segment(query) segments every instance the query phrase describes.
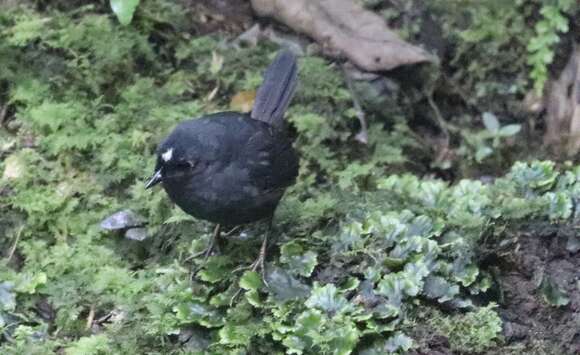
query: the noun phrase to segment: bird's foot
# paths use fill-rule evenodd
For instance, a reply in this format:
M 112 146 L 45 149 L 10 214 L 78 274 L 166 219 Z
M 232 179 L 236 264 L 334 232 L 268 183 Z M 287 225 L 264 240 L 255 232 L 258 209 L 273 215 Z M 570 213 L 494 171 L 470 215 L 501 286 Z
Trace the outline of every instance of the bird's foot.
M 265 253 L 261 252 L 257 259 L 249 266 L 250 270 L 255 272 L 259 270 L 264 284 L 267 288 L 269 286 L 266 277 L 265 261 L 266 257 Z
M 205 256 L 204 257 L 203 265 L 207 262 L 207 260 L 214 252 L 218 254 L 220 253 L 219 245 L 219 240 L 221 237 L 221 225 L 217 225 L 210 240 L 207 248 L 200 252 L 193 254 L 186 259 L 189 260 L 197 258 L 201 256 Z M 224 234 L 224 236 L 228 236 L 240 228 L 238 226 Z
M 197 268 L 192 271 L 192 278 L 193 280 L 193 275 L 197 273 L 200 269 L 202 267 L 206 264 L 209 257 L 215 252 L 219 253 L 219 245 L 218 241 L 220 237 L 221 233 L 221 226 L 217 225 L 206 249 L 200 252 L 191 255 L 185 260 L 195 259 L 203 255 L 203 260 Z
M 238 267 L 232 272 L 238 272 L 244 270 L 249 270 L 255 272 L 257 272 L 260 268 L 260 272 L 263 283 L 266 287 L 269 287 L 268 283 L 266 279 L 265 265 L 267 242 L 267 237 L 265 237 L 261 247 L 259 255 L 257 259 L 253 263 L 248 266 Z M 239 288 L 231 299 L 229 304 L 232 305 L 236 299 L 240 294 L 242 292 L 242 288 Z
M 268 283 L 266 279 L 266 275 L 265 262 L 266 258 L 267 238 L 264 238 L 260 251 L 258 258 L 254 262 L 248 266 L 243 266 L 236 268 L 233 272 L 235 273 L 240 271 L 249 270 L 255 272 L 259 269 L 262 277 L 262 280 L 265 286 L 268 287 Z
M 268 284 L 266 280 L 265 267 L 265 256 L 260 255 L 252 264 L 245 266 L 241 266 L 233 270 L 233 273 L 250 270 L 249 271 L 257 272 L 259 268 L 260 269 L 260 273 L 262 277 L 262 280 L 267 287 L 269 285 Z
M 220 253 L 219 248 L 216 244 L 214 239 L 212 237 L 212 239 L 206 249 L 203 250 L 197 253 L 191 255 L 188 259 L 196 259 L 202 256 L 203 256 L 203 263 L 205 264 L 210 256 L 215 253 Z

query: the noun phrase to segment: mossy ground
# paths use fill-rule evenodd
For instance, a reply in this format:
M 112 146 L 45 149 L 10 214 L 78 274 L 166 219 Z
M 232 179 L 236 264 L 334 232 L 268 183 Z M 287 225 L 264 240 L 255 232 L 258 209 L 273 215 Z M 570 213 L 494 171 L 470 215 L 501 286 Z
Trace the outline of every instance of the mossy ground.
M 543 338 L 526 341 L 502 332 L 511 311 L 505 293 L 504 255 L 518 255 L 518 249 L 504 248 L 523 224 L 533 221 L 573 226 L 579 218 L 580 169 L 570 164 L 557 167 L 552 162 L 513 163 L 513 157 L 524 157 L 525 140 L 506 141 L 493 146 L 476 121 L 482 112 L 492 111 L 505 123 L 522 123 L 510 109 L 530 85 L 525 78 L 525 37 L 531 36 L 519 11 L 534 9 L 534 2 L 471 8 L 467 17 L 435 1 L 430 9 L 446 22 L 440 35 L 446 46 L 442 67 L 419 67 L 409 79 L 397 81 L 398 87 L 387 100 L 369 104 L 369 143 L 365 146 L 352 139 L 359 127 L 351 96 L 339 67 L 315 55 L 300 58 L 300 88 L 287 117 L 302 158 L 299 182 L 289 190 L 275 217 L 275 241 L 268 255 L 267 287 L 255 272 L 233 272 L 256 257 L 264 227 L 247 225 L 231 234 L 221 251 L 204 265 L 192 255 L 205 247 L 213 226 L 190 218 L 173 206 L 162 191 L 145 191 L 143 181 L 153 171 L 155 144 L 181 119 L 227 109 L 234 94 L 254 90 L 277 48 L 273 44 L 236 48 L 222 35 L 199 35 L 183 7 L 171 1 L 143 1 L 131 26 L 120 26 L 103 2 L 39 2 L 23 6 L 5 5 L 0 14 L 0 102 L 6 113 L 0 135 L 1 169 L 6 172 L 0 184 L 0 246 L 4 252 L 0 264 L 0 352 L 8 354 L 135 354 L 230 353 L 234 354 L 317 353 L 433 353 L 438 345 L 442 353 L 498 352 L 521 348 L 566 352 L 575 348 Z M 545 317 L 560 313 L 563 327 L 578 321 L 578 299 L 570 296 L 578 282 L 570 277 L 540 277 L 532 302 L 544 302 Z M 139 242 L 99 229 L 99 222 L 115 211 L 128 208 L 146 217 L 149 239 Z M 435 149 L 417 132 L 438 130 L 430 100 L 435 102 L 451 124 L 452 144 L 462 159 L 438 162 Z M 490 11 L 504 15 L 496 20 L 507 27 L 502 33 L 490 32 L 486 20 Z M 491 184 L 461 178 L 486 173 L 505 175 Z M 408 23 L 405 11 L 384 16 Z M 483 161 L 477 153 L 483 146 L 493 147 Z M 578 250 L 559 249 L 568 261 Z M 411 26 L 401 28 L 411 38 L 419 33 Z M 464 29 L 464 18 L 473 18 L 474 26 Z M 444 341 L 429 343 L 429 333 Z M 232 302 L 232 297 L 241 286 L 243 293 Z M 432 176 L 454 177 L 453 183 Z M 570 333 L 570 342 L 578 341 L 577 334 Z M 544 278 L 550 287 L 539 287 Z

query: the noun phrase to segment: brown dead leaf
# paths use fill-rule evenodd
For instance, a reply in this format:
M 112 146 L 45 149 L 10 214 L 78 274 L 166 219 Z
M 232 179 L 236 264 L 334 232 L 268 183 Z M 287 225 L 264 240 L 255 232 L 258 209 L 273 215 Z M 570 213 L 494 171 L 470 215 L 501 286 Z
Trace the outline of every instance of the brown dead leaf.
M 545 93 L 546 111 L 546 131 L 544 137 L 544 144 L 551 147 L 554 152 L 571 156 L 577 154 L 580 150 L 580 45 L 576 45 L 570 56 L 569 61 L 557 80 L 550 81 L 547 85 Z
M 233 96 L 230 102 L 230 108 L 235 111 L 244 112 L 250 112 L 252 109 L 256 95 L 256 90 L 250 91 L 242 91 Z
M 326 54 L 337 57 L 345 56 L 357 66 L 368 71 L 376 71 L 389 70 L 401 65 L 432 61 L 434 57 L 421 48 L 410 44 L 399 38 L 397 34 L 388 28 L 383 18 L 365 9 L 352 0 L 251 0 L 252 6 L 259 16 L 273 17 L 298 32 L 303 33 L 315 39 L 323 48 Z

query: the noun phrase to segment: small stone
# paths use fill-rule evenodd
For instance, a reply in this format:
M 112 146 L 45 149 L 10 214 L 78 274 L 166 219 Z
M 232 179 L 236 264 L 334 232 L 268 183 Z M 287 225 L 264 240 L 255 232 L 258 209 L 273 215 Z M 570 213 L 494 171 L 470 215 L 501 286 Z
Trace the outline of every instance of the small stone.
M 148 233 L 146 228 L 140 227 L 138 228 L 131 228 L 127 230 L 125 234 L 125 238 L 130 239 L 128 240 L 142 241 L 148 238 Z
M 103 220 L 100 224 L 101 228 L 105 230 L 119 230 L 137 227 L 143 226 L 145 223 L 145 219 L 141 216 L 132 211 L 127 209 L 115 213 L 109 216 Z

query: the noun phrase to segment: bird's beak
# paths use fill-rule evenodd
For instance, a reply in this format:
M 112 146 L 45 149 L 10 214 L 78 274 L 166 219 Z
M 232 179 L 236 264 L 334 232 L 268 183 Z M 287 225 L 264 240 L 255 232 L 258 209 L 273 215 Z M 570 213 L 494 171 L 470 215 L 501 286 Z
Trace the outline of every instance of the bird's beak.
M 162 176 L 161 169 L 158 169 L 145 185 L 145 188 L 148 189 L 156 185 L 162 181 Z

